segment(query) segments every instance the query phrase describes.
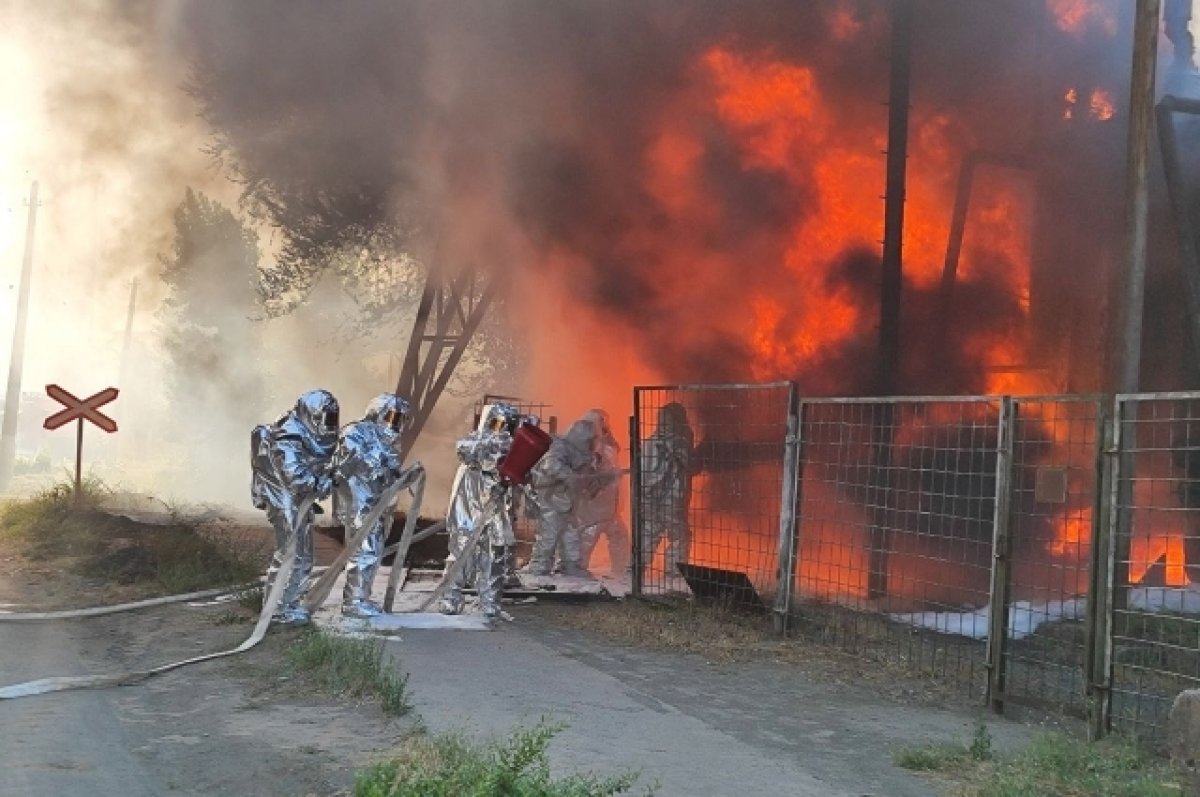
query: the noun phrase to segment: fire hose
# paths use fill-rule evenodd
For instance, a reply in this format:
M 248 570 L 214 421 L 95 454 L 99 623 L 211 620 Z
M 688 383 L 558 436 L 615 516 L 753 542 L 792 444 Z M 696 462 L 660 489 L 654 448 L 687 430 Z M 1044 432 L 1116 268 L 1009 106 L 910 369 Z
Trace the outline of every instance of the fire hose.
M 185 666 L 239 654 L 253 648 L 264 638 L 295 564 L 296 538 L 294 534 L 287 541 L 281 563 L 250 636 L 236 648 L 199 656 L 149 669 L 105 675 L 48 677 L 0 688 L 0 699 L 12 699 L 60 691 L 132 685 Z M 355 524 L 353 536 L 333 565 L 329 566 L 305 596 L 304 606 L 311 611 L 322 604 L 349 557 L 357 551 L 366 535 L 406 484 L 399 480 L 382 493 L 379 500 L 367 515 Z M 3 620 L 38 620 L 95 616 L 226 593 L 227 589 L 160 598 L 117 606 L 67 611 L 0 615 Z M 416 478 L 413 503 L 404 532 L 411 538 L 426 480 L 422 471 Z M 316 500 L 311 498 L 303 502 L 298 517 L 303 517 Z
M 461 549 L 461 553 L 455 555 L 455 561 L 445 572 L 441 580 L 432 592 L 418 607 L 417 612 L 425 612 L 442 596 L 449 584 L 458 579 L 467 566 L 468 562 L 472 560 L 475 547 L 486 532 L 489 525 L 502 503 L 501 499 L 502 493 L 493 493 L 483 508 L 472 532 Z M 393 566 L 393 573 L 397 569 Z
M 0 609 L 0 623 L 9 622 L 26 622 L 101 616 L 174 603 L 198 600 L 242 592 L 256 588 L 259 584 L 245 584 L 235 586 L 211 589 L 183 594 L 165 596 L 133 602 L 81 609 L 63 610 L 40 612 L 12 612 Z
M 241 653 L 256 646 L 264 637 L 295 563 L 296 536 L 292 534 L 286 544 L 281 564 L 270 590 L 265 598 L 256 624 L 250 636 L 236 648 L 167 664 L 147 670 L 135 671 L 106 675 L 49 677 L 0 688 L 0 699 L 12 699 L 60 691 L 130 685 L 139 683 L 150 678 L 185 666 Z M 308 499 L 300 505 L 302 510 L 297 516 L 302 517 L 307 513 L 315 499 Z M 68 612 L 66 616 L 80 616 Z
M 324 602 L 337 578 L 342 574 L 347 560 L 357 552 L 366 536 L 385 511 L 391 511 L 393 501 L 403 489 L 411 484 L 403 479 L 399 479 L 381 493 L 378 500 L 368 514 L 363 519 L 352 524 L 353 536 L 349 527 L 342 552 L 335 561 L 309 589 L 304 599 L 304 607 L 311 612 L 319 608 Z M 402 538 L 406 535 L 411 539 L 413 529 L 419 514 L 426 478 L 423 468 L 412 482 L 413 501 L 407 516 Z M 398 556 L 393 566 L 394 573 L 400 569 L 398 565 L 401 561 Z

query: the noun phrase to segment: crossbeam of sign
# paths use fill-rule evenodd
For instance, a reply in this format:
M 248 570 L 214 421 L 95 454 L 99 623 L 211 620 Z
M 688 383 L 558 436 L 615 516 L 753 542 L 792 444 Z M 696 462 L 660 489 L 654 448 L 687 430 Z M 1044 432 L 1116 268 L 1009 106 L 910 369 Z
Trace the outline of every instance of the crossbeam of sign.
M 51 384 L 46 387 L 47 394 L 55 400 L 63 404 L 67 408 L 47 418 L 42 425 L 47 430 L 56 429 L 72 421 L 79 419 L 87 420 L 109 433 L 116 433 L 117 425 L 113 419 L 100 412 L 98 408 L 116 399 L 119 393 L 118 389 L 109 387 L 85 399 L 80 399 L 58 385 Z

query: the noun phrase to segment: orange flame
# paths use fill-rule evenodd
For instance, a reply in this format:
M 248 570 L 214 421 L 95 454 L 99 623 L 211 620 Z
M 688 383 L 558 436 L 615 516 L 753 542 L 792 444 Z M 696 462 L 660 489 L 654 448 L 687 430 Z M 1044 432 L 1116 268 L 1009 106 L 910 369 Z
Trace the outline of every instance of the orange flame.
M 1117 19 L 1111 8 L 1105 6 L 1098 0 L 1048 0 L 1047 6 L 1053 16 L 1056 26 L 1062 31 L 1081 38 L 1092 26 L 1111 38 L 1116 34 L 1118 26 Z
M 1090 111 L 1092 116 L 1101 121 L 1106 121 L 1112 118 L 1115 114 L 1115 105 L 1109 92 L 1103 89 L 1098 89 L 1093 90 L 1090 100 Z
M 838 106 L 826 99 L 814 72 L 807 66 L 770 59 L 750 58 L 719 45 L 700 58 L 700 71 L 716 89 L 710 109 L 735 139 L 744 168 L 785 174 L 799 191 L 814 192 L 817 212 L 797 221 L 791 229 L 786 264 L 793 282 L 752 299 L 746 338 L 754 345 L 753 375 L 759 380 L 793 375 L 822 354 L 849 341 L 868 321 L 852 296 L 840 293 L 829 278 L 840 255 L 853 246 L 877 246 L 882 233 L 879 189 L 883 176 L 885 143 L 874 133 L 848 131 L 838 122 Z M 912 158 L 922 166 L 910 172 L 904 245 L 906 278 L 917 286 L 930 287 L 940 279 L 951 211 L 951 193 L 946 188 L 961 164 L 963 129 L 949 114 L 913 114 Z M 1028 202 L 1019 185 L 994 180 L 973 199 L 971 228 L 958 274 L 964 279 L 982 275 L 971 251 L 983 249 L 1004 255 L 1013 267 L 993 276 L 1009 282 L 1014 296 L 1028 297 L 1030 251 Z M 704 149 L 695 135 L 668 124 L 656 143 L 654 191 L 669 206 L 703 211 L 705 205 L 692 172 Z M 1009 365 L 1025 361 L 1023 341 L 983 339 L 966 343 L 989 363 Z M 1014 373 L 995 385 L 1021 393 L 1044 389 Z
M 1156 535 L 1150 536 L 1135 537 L 1131 542 L 1129 569 L 1129 580 L 1131 584 L 1140 584 L 1145 578 L 1149 569 L 1161 560 L 1165 561 L 1164 581 L 1167 587 L 1182 587 L 1191 583 L 1186 571 L 1186 555 L 1182 535 Z

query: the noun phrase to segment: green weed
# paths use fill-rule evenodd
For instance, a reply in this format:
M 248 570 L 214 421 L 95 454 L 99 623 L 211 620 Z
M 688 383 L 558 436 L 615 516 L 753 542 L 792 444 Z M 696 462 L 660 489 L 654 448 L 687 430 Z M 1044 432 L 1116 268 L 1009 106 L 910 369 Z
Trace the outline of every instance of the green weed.
M 407 699 L 407 675 L 399 673 L 392 664 L 384 659 L 384 644 L 381 640 L 348 638 L 311 629 L 289 648 L 287 655 L 290 672 L 299 674 L 325 692 L 359 698 L 377 698 L 385 714 L 398 716 L 406 713 L 412 708 Z
M 551 775 L 547 751 L 550 741 L 563 727 L 543 723 L 529 729 L 517 730 L 509 740 L 478 744 L 469 743 L 460 735 L 448 734 L 431 738 L 421 735 L 411 737 L 400 754 L 392 760 L 372 767 L 358 776 L 353 791 L 354 797 L 608 797 L 627 793 L 639 778 L 635 772 L 605 778 L 590 774 L 573 774 L 557 779 Z

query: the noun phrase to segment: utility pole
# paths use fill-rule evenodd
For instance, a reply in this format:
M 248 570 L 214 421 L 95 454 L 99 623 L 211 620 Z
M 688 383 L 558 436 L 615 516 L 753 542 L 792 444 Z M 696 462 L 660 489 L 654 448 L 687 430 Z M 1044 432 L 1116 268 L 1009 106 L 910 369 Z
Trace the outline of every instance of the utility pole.
M 1126 184 L 1125 283 L 1122 319 L 1123 327 L 1120 349 L 1120 367 L 1117 383 L 1118 392 L 1137 392 L 1139 384 L 1144 304 L 1149 200 L 1148 175 L 1155 116 L 1155 79 L 1161 0 L 1138 0 L 1133 36 L 1133 59 L 1130 94 Z
M 1134 21 L 1125 194 L 1126 211 L 1124 292 L 1121 298 L 1122 334 L 1116 346 L 1118 363 L 1115 375 L 1115 393 L 1133 393 L 1139 390 L 1149 207 L 1148 173 L 1155 118 L 1155 79 L 1161 0 L 1137 0 Z M 1098 550 L 1111 550 L 1112 570 L 1093 582 L 1096 605 L 1112 607 L 1097 618 L 1093 639 L 1112 639 L 1114 616 L 1126 608 L 1129 594 L 1129 565 L 1132 528 L 1133 485 L 1136 477 L 1136 417 L 1126 417 L 1126 412 L 1136 414 L 1137 403 L 1114 406 L 1114 439 L 1103 444 L 1120 452 L 1116 458 L 1106 458 L 1101 481 L 1102 495 L 1116 494 L 1116 506 L 1102 508 L 1094 537 Z M 1102 687 L 1093 690 L 1092 722 L 1089 727 L 1090 738 L 1099 738 L 1109 731 L 1112 708 L 1112 690 Z M 1111 646 L 1093 652 L 1090 682 L 1097 685 L 1110 683 L 1113 665 Z
M 894 396 L 899 390 L 901 317 L 901 304 L 903 281 L 902 253 L 908 146 L 908 127 L 911 90 L 911 54 L 914 0 L 892 0 L 891 39 L 884 233 L 882 260 L 880 319 L 876 389 L 879 396 Z M 868 599 L 887 598 L 889 559 L 892 541 L 890 512 L 892 459 L 895 431 L 895 406 L 887 401 L 875 406 L 872 433 L 872 498 L 869 502 L 874 506 L 869 544 Z
M 119 374 L 120 387 L 125 388 L 124 382 L 128 371 L 132 337 L 132 332 L 136 307 L 136 302 L 138 283 L 137 279 L 133 279 L 131 282 L 126 324 L 124 334 Z
M 913 0 L 892 0 L 888 135 L 886 173 L 884 234 L 882 260 L 881 305 L 877 393 L 881 395 L 894 395 L 898 388 L 901 321 L 901 298 L 903 283 L 902 253 L 908 146 L 908 128 L 911 87 L 911 53 Z
M 30 191 L 29 207 L 24 254 L 19 288 L 16 321 L 13 337 L 2 427 L 0 427 L 0 489 L 6 488 L 12 477 L 15 457 L 17 425 L 21 398 L 21 386 L 26 333 L 38 196 L 38 181 L 33 181 Z

